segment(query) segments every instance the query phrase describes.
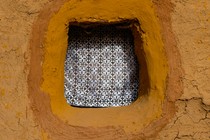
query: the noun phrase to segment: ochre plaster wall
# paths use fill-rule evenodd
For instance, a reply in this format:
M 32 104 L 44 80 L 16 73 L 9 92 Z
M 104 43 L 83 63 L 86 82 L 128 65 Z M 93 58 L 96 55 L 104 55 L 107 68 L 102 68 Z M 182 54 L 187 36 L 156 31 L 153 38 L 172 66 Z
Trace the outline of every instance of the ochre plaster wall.
M 163 119 L 157 120 L 157 123 L 152 123 L 148 126 L 139 134 L 126 133 L 122 128 L 114 128 L 111 124 L 102 130 L 91 128 L 83 132 L 84 128 L 70 126 L 72 131 L 68 131 L 67 126 L 62 124 L 55 118 L 49 122 L 47 117 L 45 120 L 39 120 L 44 116 L 49 116 L 50 110 L 42 107 L 45 104 L 40 104 L 36 101 L 41 107 L 37 109 L 32 102 L 28 84 L 31 61 L 31 54 L 33 51 L 30 46 L 37 43 L 44 42 L 39 36 L 33 36 L 38 32 L 41 37 L 47 32 L 48 23 L 52 16 L 48 13 L 57 13 L 64 0 L 57 1 L 45 0 L 39 0 L 35 1 L 29 0 L 8 0 L 6 1 L 0 0 L 0 140 L 25 140 L 38 139 L 42 140 L 65 139 L 131 139 L 158 139 L 162 140 L 179 139 L 195 139 L 208 140 L 210 136 L 210 86 L 208 86 L 210 82 L 210 12 L 210 0 L 161 0 L 163 1 L 153 0 L 153 5 L 149 6 L 154 9 L 158 19 L 169 67 L 167 90 L 166 88 L 167 102 L 163 108 Z M 46 100 L 46 104 L 50 104 L 49 96 L 45 95 L 41 99 Z M 100 3 L 100 0 L 91 1 L 96 4 Z M 176 108 L 176 112 L 174 115 L 173 105 L 175 104 Z M 42 50 L 44 44 L 37 46 Z M 51 122 L 56 124 L 50 129 Z M 40 121 L 46 121 L 44 127 Z M 40 27 L 35 27 L 38 21 Z M 32 42 L 34 37 L 37 42 Z M 171 112 L 168 116 L 164 113 Z M 61 134 L 59 130 L 65 130 Z M 40 112 L 46 112 L 43 114 Z
M 158 118 L 162 113 L 162 103 L 164 99 L 164 95 L 166 86 L 167 65 L 160 31 L 160 26 L 152 8 L 152 3 L 146 0 L 139 2 L 135 0 L 130 1 L 122 0 L 120 1 L 120 5 L 116 5 L 119 1 L 106 0 L 102 2 L 94 3 L 90 0 L 82 1 L 80 2 L 72 0 L 72 1 L 65 3 L 57 13 L 50 19 L 46 34 L 46 38 L 43 44 L 44 58 L 42 68 L 42 74 L 43 82 L 41 85 L 42 91 L 49 95 L 52 112 L 57 116 L 64 121 L 68 121 L 69 125 L 82 126 L 87 126 L 102 127 L 111 125 L 114 126 L 123 126 L 125 132 L 130 132 L 134 133 L 137 132 L 150 122 Z M 67 45 L 68 31 L 68 25 L 75 21 L 80 22 L 96 22 L 109 23 L 122 21 L 124 19 L 137 19 L 140 23 L 142 32 L 140 32 L 140 26 L 136 27 L 136 35 L 138 31 L 139 36 L 134 38 L 137 40 L 143 40 L 142 49 L 140 44 L 136 46 L 137 58 L 140 54 L 141 48 L 144 53 L 146 60 L 150 84 L 149 91 L 143 91 L 148 95 L 143 96 L 130 106 L 124 107 L 97 109 L 93 108 L 85 109 L 71 107 L 68 105 L 63 97 L 64 90 L 63 86 L 64 72 L 64 63 Z M 32 56 L 35 60 L 31 62 L 37 61 L 38 54 Z M 31 78 L 32 82 L 31 85 L 37 82 Z M 36 67 L 40 62 L 31 65 Z M 31 73 L 35 73 L 32 70 Z M 31 92 L 35 92 L 32 89 Z

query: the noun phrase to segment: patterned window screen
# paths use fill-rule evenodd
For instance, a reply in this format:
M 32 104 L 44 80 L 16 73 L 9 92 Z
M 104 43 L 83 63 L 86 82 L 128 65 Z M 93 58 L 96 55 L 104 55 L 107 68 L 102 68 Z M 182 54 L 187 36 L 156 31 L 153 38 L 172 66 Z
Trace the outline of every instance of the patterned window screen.
M 66 57 L 65 64 L 65 81 L 64 85 L 65 91 L 65 97 L 67 101 L 71 106 L 84 107 L 108 107 L 125 106 L 130 104 L 135 101 L 137 97 L 139 81 L 138 80 L 139 76 L 138 75 L 139 72 L 137 59 L 134 53 L 134 43 L 132 33 L 129 29 L 117 28 L 112 25 L 101 26 L 84 28 L 77 26 L 69 26 L 69 44 Z

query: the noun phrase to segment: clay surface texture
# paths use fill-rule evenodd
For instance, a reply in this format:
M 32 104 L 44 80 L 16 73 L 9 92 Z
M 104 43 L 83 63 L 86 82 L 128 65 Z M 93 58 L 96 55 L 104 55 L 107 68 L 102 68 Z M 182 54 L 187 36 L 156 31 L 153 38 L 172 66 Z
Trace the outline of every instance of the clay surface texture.
M 210 46 L 210 0 L 0 0 L 0 140 L 120 140 L 210 140 L 210 135 Z M 138 97 L 133 103 L 128 106 L 108 108 L 79 108 L 71 107 L 66 101 L 64 94 L 64 78 L 66 54 L 68 49 L 68 34 L 69 24 L 74 22 L 83 23 L 102 23 L 111 24 L 121 22 L 125 20 L 135 20 L 139 24 L 134 24 L 128 28 L 131 29 L 134 41 L 134 53 L 136 54 L 139 65 L 142 67 L 139 71 L 139 78 Z

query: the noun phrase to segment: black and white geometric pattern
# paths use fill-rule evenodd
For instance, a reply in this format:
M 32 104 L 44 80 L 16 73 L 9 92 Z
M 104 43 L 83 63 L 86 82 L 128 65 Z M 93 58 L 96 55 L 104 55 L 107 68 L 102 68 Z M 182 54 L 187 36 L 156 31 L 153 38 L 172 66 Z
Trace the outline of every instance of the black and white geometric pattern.
M 130 104 L 135 101 L 137 97 L 139 81 L 138 80 L 138 64 L 137 59 L 134 53 L 134 46 L 132 34 L 131 30 L 125 29 L 117 29 L 112 26 L 100 26 L 95 28 L 91 28 L 85 29 L 80 27 L 74 26 L 69 27 L 69 44 L 66 57 L 65 64 L 65 82 L 64 86 L 65 90 L 65 97 L 68 103 L 73 106 L 84 107 L 108 107 L 125 106 Z

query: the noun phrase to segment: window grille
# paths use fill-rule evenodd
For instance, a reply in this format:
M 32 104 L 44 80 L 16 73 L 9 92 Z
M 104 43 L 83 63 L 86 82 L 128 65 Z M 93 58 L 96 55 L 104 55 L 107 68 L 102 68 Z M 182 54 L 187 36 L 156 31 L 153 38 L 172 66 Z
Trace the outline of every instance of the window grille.
M 82 107 L 108 107 L 125 106 L 130 104 L 135 101 L 137 97 L 139 81 L 138 80 L 139 76 L 138 75 L 139 72 L 137 59 L 134 53 L 134 43 L 132 33 L 129 29 L 118 28 L 112 25 L 112 26 L 105 25 L 103 26 L 91 27 L 85 28 L 77 26 L 69 26 L 69 45 L 67 51 L 65 63 L 65 74 L 64 72 L 65 80 L 64 86 L 65 90 L 65 96 L 67 103 L 73 106 Z

